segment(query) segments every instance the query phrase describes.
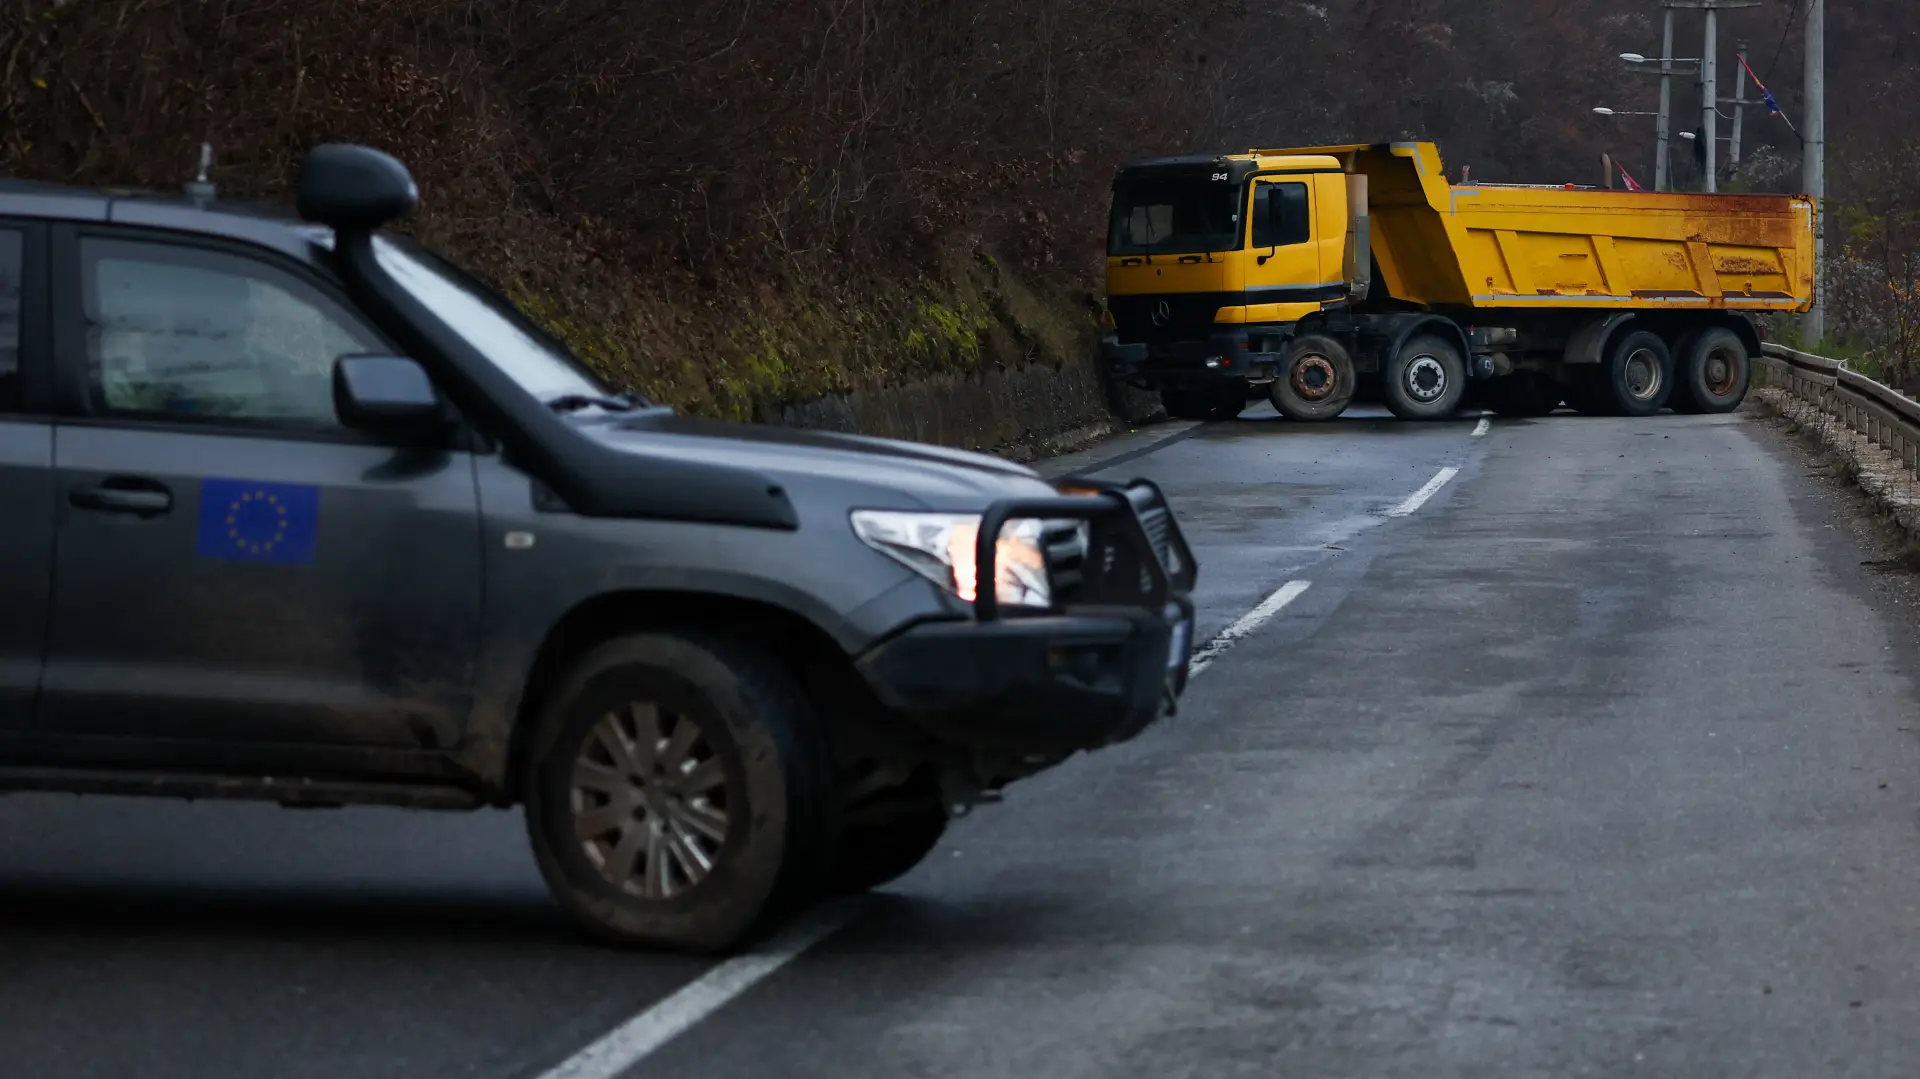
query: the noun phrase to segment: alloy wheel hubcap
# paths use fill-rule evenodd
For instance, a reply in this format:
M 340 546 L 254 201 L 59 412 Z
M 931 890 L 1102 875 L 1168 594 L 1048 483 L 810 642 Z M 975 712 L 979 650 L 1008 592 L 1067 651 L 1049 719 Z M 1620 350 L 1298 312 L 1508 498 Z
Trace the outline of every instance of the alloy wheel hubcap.
M 694 720 L 667 711 L 652 703 L 636 702 L 603 716 L 589 731 L 574 762 L 570 798 L 575 834 L 585 855 L 606 881 L 635 897 L 665 900 L 695 887 L 711 872 L 727 839 L 729 820 L 727 778 L 721 761 Z

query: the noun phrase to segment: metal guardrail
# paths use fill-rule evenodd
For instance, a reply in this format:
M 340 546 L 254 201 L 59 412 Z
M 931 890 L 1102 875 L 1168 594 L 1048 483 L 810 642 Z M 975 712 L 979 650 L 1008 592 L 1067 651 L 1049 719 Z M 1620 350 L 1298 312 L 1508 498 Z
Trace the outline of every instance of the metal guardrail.
M 1900 459 L 1909 473 L 1920 475 L 1920 402 L 1846 367 L 1842 362 L 1768 344 L 1756 368 L 1766 372 L 1765 384 L 1807 402 Z

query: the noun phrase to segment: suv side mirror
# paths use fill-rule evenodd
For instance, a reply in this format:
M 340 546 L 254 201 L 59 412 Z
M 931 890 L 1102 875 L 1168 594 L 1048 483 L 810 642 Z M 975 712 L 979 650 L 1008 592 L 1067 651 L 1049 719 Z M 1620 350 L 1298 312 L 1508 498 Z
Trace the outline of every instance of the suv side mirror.
M 337 358 L 333 371 L 333 400 L 339 420 L 348 428 L 386 436 L 419 436 L 433 433 L 447 426 L 448 416 L 444 403 L 425 370 L 411 358 L 384 355 L 350 355 Z

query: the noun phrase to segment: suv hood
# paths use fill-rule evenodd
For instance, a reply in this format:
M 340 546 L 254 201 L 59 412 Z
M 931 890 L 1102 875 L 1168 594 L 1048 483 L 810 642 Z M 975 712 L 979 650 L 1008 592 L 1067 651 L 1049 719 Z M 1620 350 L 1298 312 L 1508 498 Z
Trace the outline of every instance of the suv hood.
M 980 508 L 980 503 L 1002 497 L 1053 493 L 1033 469 L 988 455 L 911 442 L 766 425 L 731 423 L 675 415 L 664 411 L 632 417 L 614 423 L 583 426 L 582 431 L 628 453 L 694 460 L 705 465 L 756 471 L 799 489 L 810 480 L 832 481 L 909 495 L 927 503 L 928 508 L 968 511 Z

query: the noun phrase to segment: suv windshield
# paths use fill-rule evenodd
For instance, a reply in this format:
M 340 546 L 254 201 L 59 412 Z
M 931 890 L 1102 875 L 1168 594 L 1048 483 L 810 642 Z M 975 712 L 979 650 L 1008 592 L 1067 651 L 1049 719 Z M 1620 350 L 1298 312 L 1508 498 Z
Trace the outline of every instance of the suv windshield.
M 1124 183 L 1115 190 L 1109 238 L 1110 255 L 1184 254 L 1237 249 L 1240 245 L 1239 212 L 1240 187 L 1231 184 L 1200 181 L 1159 180 Z
M 382 266 L 406 289 L 477 350 L 536 398 L 548 402 L 566 399 L 614 399 L 617 395 L 558 341 L 494 291 L 458 267 L 419 246 L 392 236 L 375 236 L 375 254 Z

